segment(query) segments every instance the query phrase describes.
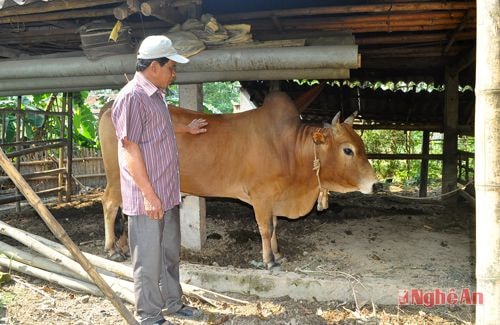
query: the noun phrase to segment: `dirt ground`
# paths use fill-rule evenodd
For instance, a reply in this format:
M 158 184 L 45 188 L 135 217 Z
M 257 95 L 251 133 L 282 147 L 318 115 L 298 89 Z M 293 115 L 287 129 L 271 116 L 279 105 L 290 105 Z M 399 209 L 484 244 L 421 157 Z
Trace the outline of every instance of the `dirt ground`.
M 282 264 L 282 270 L 320 275 L 326 277 L 347 274 L 362 282 L 374 279 L 395 283 L 399 289 L 426 288 L 472 288 L 474 283 L 474 209 L 460 199 L 449 206 L 433 200 L 410 200 L 392 196 L 351 194 L 332 196 L 328 211 L 310 213 L 307 217 L 296 220 L 279 219 L 278 238 L 281 250 L 286 259 Z M 250 301 L 246 306 L 221 305 L 214 307 L 191 298 L 188 302 L 204 310 L 204 318 L 199 321 L 170 319 L 180 324 L 453 324 L 474 323 L 474 307 L 464 305 L 427 307 L 411 306 L 377 305 L 374 312 L 370 301 L 358 302 L 359 310 L 355 303 L 340 301 L 304 301 L 287 298 L 263 299 L 235 294 L 228 295 Z M 13 280 L 0 286 L 0 324 L 125 324 L 110 302 L 105 299 L 75 292 L 19 273 L 13 273 Z M 207 199 L 207 242 L 202 252 L 182 251 L 181 262 L 243 268 L 252 268 L 261 258 L 261 241 L 251 207 L 234 200 Z M 49 208 L 68 234 L 84 251 L 103 256 L 104 231 L 100 201 L 100 192 L 75 197 L 71 204 L 49 203 Z M 0 220 L 24 230 L 55 240 L 43 222 L 31 208 L 25 206 L 19 216 L 11 209 L 0 212 Z M 12 239 L 0 235 L 0 240 L 12 245 L 21 245 Z M 391 299 L 397 300 L 397 292 L 387 292 Z M 134 307 L 127 304 L 130 311 Z

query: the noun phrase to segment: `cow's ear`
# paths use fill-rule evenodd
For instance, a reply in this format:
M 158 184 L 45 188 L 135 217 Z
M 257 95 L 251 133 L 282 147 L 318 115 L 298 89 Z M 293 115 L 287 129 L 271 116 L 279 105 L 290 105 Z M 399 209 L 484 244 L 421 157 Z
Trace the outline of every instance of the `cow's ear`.
M 312 136 L 313 138 L 314 143 L 317 144 L 317 145 L 326 143 L 326 135 L 324 131 L 323 133 L 323 129 L 318 129 L 314 131 Z
M 355 118 L 357 116 L 358 112 L 359 111 L 355 111 L 354 113 L 344 120 L 344 123 L 348 124 L 352 126 Z

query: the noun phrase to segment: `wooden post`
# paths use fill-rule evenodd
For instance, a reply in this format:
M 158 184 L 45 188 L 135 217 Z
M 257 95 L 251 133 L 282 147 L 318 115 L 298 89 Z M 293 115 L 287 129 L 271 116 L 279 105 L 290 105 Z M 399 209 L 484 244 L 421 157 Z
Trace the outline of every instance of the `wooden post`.
M 183 198 L 180 211 L 181 229 L 181 243 L 183 247 L 194 250 L 200 251 L 205 243 L 206 241 L 206 203 L 204 198 L 189 195 Z M 189 85 L 179 85 L 180 106 L 183 107 L 199 111 L 203 111 L 203 89 L 202 84 L 193 84 Z M 203 168 L 203 166 L 199 166 L 199 168 Z
M 17 112 L 16 115 L 16 140 L 19 144 L 16 145 L 16 151 L 22 150 L 21 149 L 21 147 L 20 142 L 22 138 L 21 129 L 21 112 Z M 17 110 L 21 111 L 22 101 L 22 96 L 18 96 L 17 99 Z M 21 208 L 20 201 L 16 201 L 16 213 L 20 214 Z M 16 162 L 16 168 L 19 172 L 20 170 L 20 157 L 17 157 Z M 19 190 L 16 188 L 15 196 L 16 194 L 16 196 L 20 194 Z
M 64 166 L 64 155 L 65 151 L 63 146 L 61 146 L 59 150 L 58 167 L 59 168 L 63 168 Z M 61 124 L 60 137 L 62 139 L 64 139 L 65 133 L 65 117 L 64 115 L 60 115 L 60 126 Z M 63 93 L 62 96 L 61 112 L 65 113 L 66 109 L 66 105 L 67 103 L 65 93 Z M 60 173 L 58 177 L 58 187 L 63 187 L 64 177 L 62 173 Z M 61 204 L 63 200 L 63 191 L 59 191 L 58 194 L 58 200 Z
M 70 93 L 65 95 L 69 96 L 68 97 L 67 102 L 67 109 L 68 123 L 67 132 L 68 136 L 67 143 L 67 165 L 66 186 L 66 201 L 68 202 L 71 200 L 72 174 L 73 140 L 73 132 L 72 128 L 73 124 L 73 95 L 74 94 Z
M 477 7 L 477 20 L 476 72 L 475 147 L 475 173 L 476 205 L 476 271 L 477 291 L 483 293 L 483 303 L 476 305 L 476 324 L 487 325 L 500 324 L 500 73 L 500 37 L 498 33 L 498 26 L 500 26 L 500 5 L 498 0 L 477 0 Z
M 0 165 L 16 186 L 22 193 L 30 204 L 37 212 L 57 239 L 62 242 L 76 260 L 89 275 L 102 292 L 111 302 L 129 324 L 137 324 L 137 322 L 131 313 L 128 311 L 119 298 L 112 290 L 98 273 L 92 265 L 82 253 L 68 235 L 63 228 L 57 221 L 38 196 L 31 188 L 4 153 L 0 148 Z
M 444 115 L 443 119 L 444 123 L 443 163 L 442 172 L 442 193 L 446 193 L 456 189 L 457 187 L 457 147 L 458 143 L 457 138 L 458 134 L 457 130 L 458 122 L 458 74 L 447 67 L 445 68 L 445 92 Z
M 421 160 L 420 183 L 419 194 L 420 197 L 425 197 L 427 196 L 428 174 L 428 170 L 429 160 L 425 158 Z M 424 155 L 428 155 L 429 153 L 429 138 L 430 132 L 428 131 L 423 131 L 422 134 L 423 139 L 422 140 L 422 154 Z

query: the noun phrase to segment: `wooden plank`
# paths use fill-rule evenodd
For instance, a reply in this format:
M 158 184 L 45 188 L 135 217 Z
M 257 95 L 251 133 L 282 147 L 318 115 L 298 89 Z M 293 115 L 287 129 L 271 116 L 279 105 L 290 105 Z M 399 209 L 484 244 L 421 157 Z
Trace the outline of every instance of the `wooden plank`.
M 18 202 L 26 199 L 23 195 L 9 195 L 7 196 L 0 196 L 0 204 L 5 204 L 7 203 Z M 37 195 L 42 196 L 56 192 L 58 192 L 64 190 L 64 187 L 57 187 L 48 189 L 36 192 Z
M 105 9 L 90 9 L 74 10 L 58 12 L 34 14 L 26 15 L 14 16 L 0 17 L 0 24 L 11 24 L 22 23 L 46 21 L 53 21 L 69 19 L 74 19 L 89 18 L 109 16 L 114 16 L 113 12 L 113 8 L 109 8 Z
M 8 153 L 7 156 L 9 158 L 17 157 L 23 155 L 36 152 L 45 150 L 53 148 L 57 148 L 66 145 L 66 141 L 60 141 L 60 142 L 52 144 L 44 145 L 30 148 L 26 149 L 23 149 L 16 151 Z
M 0 17 L 13 16 L 36 14 L 52 12 L 64 10 L 76 9 L 83 8 L 88 8 L 101 5 L 105 5 L 124 2 L 121 0 L 88 0 L 84 1 L 78 0 L 53 0 L 48 4 L 44 2 L 36 2 L 26 5 L 18 6 L 14 6 L 4 9 L 0 10 Z
M 61 173 L 63 173 L 67 170 L 64 168 L 56 168 L 58 169 L 53 169 L 44 171 L 40 171 L 31 173 L 23 174 L 22 175 L 25 179 L 32 180 L 37 178 L 42 177 L 53 175 L 57 175 Z M 10 178 L 7 176 L 0 176 L 0 184 L 2 184 L 6 183 L 10 181 Z

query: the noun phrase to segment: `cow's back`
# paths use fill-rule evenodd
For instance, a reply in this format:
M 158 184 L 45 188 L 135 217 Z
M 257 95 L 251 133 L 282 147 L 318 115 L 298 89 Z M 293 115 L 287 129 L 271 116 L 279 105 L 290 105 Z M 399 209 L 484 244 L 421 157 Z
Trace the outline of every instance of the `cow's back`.
M 195 118 L 205 118 L 208 122 L 207 132 L 199 135 L 183 134 L 176 134 L 180 157 L 181 183 L 181 190 L 186 193 L 202 196 L 233 197 L 251 204 L 250 195 L 260 184 L 284 172 L 283 164 L 288 164 L 289 146 L 283 142 L 290 141 L 294 142 L 296 129 L 299 124 L 298 114 L 292 102 L 286 94 L 278 93 L 268 97 L 263 106 L 257 109 L 236 114 L 208 115 L 174 107 L 170 109 L 174 123 L 187 124 Z

